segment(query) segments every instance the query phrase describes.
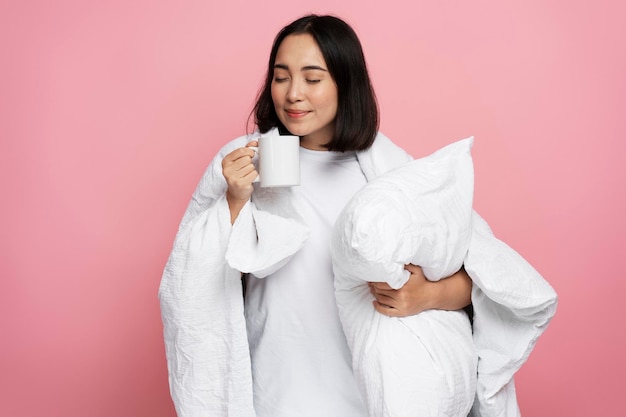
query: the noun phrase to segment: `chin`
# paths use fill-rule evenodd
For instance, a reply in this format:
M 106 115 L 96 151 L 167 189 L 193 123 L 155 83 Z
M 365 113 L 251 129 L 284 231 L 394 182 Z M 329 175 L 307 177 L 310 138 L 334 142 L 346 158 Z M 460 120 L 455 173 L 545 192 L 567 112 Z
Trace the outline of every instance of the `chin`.
M 306 136 L 309 132 L 301 127 L 295 126 L 290 126 L 289 124 L 285 124 L 283 123 L 287 132 L 288 132 L 292 135 L 297 136 L 303 137 L 301 136 Z

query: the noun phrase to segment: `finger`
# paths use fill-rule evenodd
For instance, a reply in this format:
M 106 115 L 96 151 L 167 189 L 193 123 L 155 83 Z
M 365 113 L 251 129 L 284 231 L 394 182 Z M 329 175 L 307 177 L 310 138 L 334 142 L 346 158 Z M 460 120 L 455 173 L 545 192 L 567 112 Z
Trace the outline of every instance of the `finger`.
M 250 182 L 250 183 L 255 180 L 258 176 L 258 172 L 256 170 L 254 166 L 252 166 L 250 171 L 245 174 L 244 175 L 245 180 Z
M 224 167 L 223 170 L 224 174 L 227 179 L 235 179 L 240 178 L 245 176 L 255 169 L 253 165 L 249 163 L 238 162 Z
M 396 305 L 396 299 L 393 297 L 389 295 L 381 293 L 372 293 L 372 294 L 376 300 L 382 304 L 383 304 L 387 305 L 391 307 Z
M 249 167 L 253 167 L 253 163 L 254 151 L 244 148 L 240 148 L 231 154 L 230 153 L 229 158 L 224 159 L 222 164 L 224 169 L 229 169 L 233 171 L 238 171 L 244 168 Z
M 392 291 L 394 290 L 388 283 L 384 282 L 369 282 L 369 284 L 370 288 L 374 288 L 380 291 L 384 291 L 384 290 L 388 291 Z
M 250 187 L 253 181 L 258 175 L 254 165 L 251 163 L 244 163 L 240 161 L 223 167 L 223 174 L 228 184 L 229 189 L 233 187 L 238 188 L 246 188 Z
M 422 268 L 419 266 L 412 264 L 406 264 L 404 268 L 406 270 L 413 274 L 421 271 Z
M 258 175 L 257 171 L 255 170 L 254 166 L 250 165 L 249 167 L 245 167 L 241 169 L 237 170 L 230 171 L 225 175 L 230 188 L 232 186 L 239 187 L 249 187 L 253 181 Z
M 252 157 L 244 156 L 235 161 L 230 167 L 233 171 L 238 172 L 242 175 L 245 175 L 256 168 L 252 162 Z
M 233 170 L 237 170 L 247 165 L 251 164 L 254 153 L 252 150 L 247 150 L 244 148 L 240 148 L 227 155 L 222 161 L 222 166 L 223 170 L 229 169 Z
M 398 296 L 398 292 L 396 291 L 380 291 L 372 290 L 371 293 L 374 297 L 375 298 L 385 302 L 385 301 L 396 300 Z
M 258 145 L 258 141 L 253 141 L 249 142 L 246 146 L 247 147 L 257 147 Z
M 249 144 L 244 147 L 238 149 L 236 155 L 236 160 L 243 158 L 248 158 L 248 156 L 251 160 L 255 155 L 255 150 L 248 147 L 248 145 L 253 146 Z
M 229 154 L 226 159 L 230 160 L 231 161 L 236 161 L 242 158 L 253 158 L 255 154 L 255 150 L 248 148 L 250 147 L 240 147 L 242 148 L 238 148 Z
M 397 317 L 399 316 L 399 312 L 394 308 L 390 306 L 380 303 L 376 301 L 373 301 L 373 305 L 376 311 L 379 313 L 389 317 Z
M 250 186 L 252 182 L 256 177 L 258 175 L 254 169 L 255 168 L 245 169 L 239 170 L 233 173 L 227 178 L 227 182 L 231 185 L 239 187 L 246 187 Z

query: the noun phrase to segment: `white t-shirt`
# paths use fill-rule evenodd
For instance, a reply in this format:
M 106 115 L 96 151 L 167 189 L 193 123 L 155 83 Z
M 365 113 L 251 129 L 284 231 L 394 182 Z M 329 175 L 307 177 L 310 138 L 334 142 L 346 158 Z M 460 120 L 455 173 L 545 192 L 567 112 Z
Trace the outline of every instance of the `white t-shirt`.
M 304 214 L 312 232 L 303 248 L 279 271 L 263 279 L 248 276 L 245 304 L 245 309 L 252 364 L 254 403 L 257 417 L 367 417 L 367 411 L 359 393 L 352 371 L 350 352 L 340 322 L 335 299 L 330 249 L 331 232 L 336 219 L 348 200 L 367 182 L 354 153 L 341 153 L 301 149 L 301 185 L 296 189 L 304 203 Z

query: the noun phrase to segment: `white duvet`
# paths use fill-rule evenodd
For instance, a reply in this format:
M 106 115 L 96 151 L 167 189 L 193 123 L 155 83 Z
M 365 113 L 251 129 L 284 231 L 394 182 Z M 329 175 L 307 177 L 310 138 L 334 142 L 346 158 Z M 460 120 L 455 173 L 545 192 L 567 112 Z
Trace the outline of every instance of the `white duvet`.
M 478 389 L 473 414 L 483 416 L 514 416 L 519 414 L 514 392 L 513 375 L 524 361 L 555 311 L 556 294 L 543 278 L 516 252 L 493 236 L 488 226 L 473 209 L 473 167 L 470 153 L 473 137 L 446 146 L 429 156 L 405 164 L 371 181 L 351 199 L 337 220 L 332 242 L 336 295 L 341 319 L 353 357 L 353 367 L 371 416 L 467 416 Z M 450 276 L 464 266 L 474 282 L 472 298 L 475 312 L 473 336 L 467 317 L 460 312 L 430 310 L 411 317 L 391 318 L 375 312 L 367 281 L 384 281 L 394 288 L 401 288 L 410 276 L 403 266 L 410 263 L 421 266 L 427 279 L 435 281 Z M 432 370 L 430 378 L 423 378 L 425 370 Z
M 336 225 L 337 236 L 352 234 L 347 219 L 356 220 L 359 207 L 374 208 L 366 194 L 378 186 L 390 191 L 384 180 L 406 190 L 406 182 L 416 178 L 409 170 L 427 171 L 430 163 L 452 170 L 445 175 L 424 179 L 423 198 L 433 197 L 432 208 L 457 198 L 460 204 L 447 214 L 427 207 L 422 200 L 394 199 L 394 207 L 404 213 L 389 220 L 395 227 L 379 229 L 383 235 L 394 229 L 392 240 L 380 243 L 386 248 L 401 246 L 384 254 L 386 258 L 375 260 L 377 270 L 369 269 L 367 279 L 385 279 L 398 288 L 408 276 L 398 265 L 411 262 L 422 266 L 428 277 L 435 280 L 453 273 L 463 264 L 474 282 L 472 297 L 475 312 L 473 334 L 463 313 L 431 311 L 408 319 L 394 320 L 372 313 L 371 298 L 367 301 L 362 290 L 364 275 L 346 272 L 351 265 L 361 269 L 365 264 L 356 265 L 349 245 L 336 242 L 337 300 L 354 359 L 353 364 L 372 417 L 410 415 L 462 415 L 473 401 L 472 415 L 489 416 L 515 416 L 519 414 L 512 377 L 526 359 L 556 310 L 556 294 L 535 270 L 510 248 L 495 238 L 486 224 L 471 208 L 472 178 L 461 174 L 472 168 L 468 150 L 472 140 L 461 141 L 429 157 L 411 163 L 409 156 L 380 133 L 371 149 L 356 155 L 370 184 L 354 198 Z M 159 288 L 171 393 L 179 417 L 254 417 L 250 363 L 243 310 L 240 271 L 263 277 L 282 267 L 301 247 L 309 232 L 299 213 L 299 198 L 289 189 L 255 189 L 251 203 L 246 205 L 231 228 L 221 164 L 222 156 L 256 138 L 258 133 L 232 141 L 222 149 L 206 171 L 183 218 Z M 439 414 L 423 414 L 413 395 L 426 397 L 438 395 Z M 441 195 L 450 184 L 448 180 L 458 181 L 455 192 Z M 418 219 L 416 230 L 401 223 Z M 447 177 L 439 189 L 432 185 Z M 387 208 L 378 214 L 384 218 Z M 426 225 L 426 217 L 434 223 Z

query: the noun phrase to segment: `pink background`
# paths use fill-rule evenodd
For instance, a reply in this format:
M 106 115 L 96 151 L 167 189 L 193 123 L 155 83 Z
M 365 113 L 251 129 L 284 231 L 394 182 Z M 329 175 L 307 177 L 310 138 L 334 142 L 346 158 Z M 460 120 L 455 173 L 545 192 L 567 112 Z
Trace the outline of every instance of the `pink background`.
M 309 11 L 337 13 L 353 24 L 363 41 L 382 112 L 382 130 L 417 157 L 455 140 L 475 134 L 476 206 L 499 236 L 518 250 L 551 282 L 560 295 L 559 312 L 517 379 L 520 406 L 525 416 L 603 416 L 622 415 L 626 341 L 622 302 L 626 288 L 623 263 L 626 226 L 625 169 L 623 164 L 626 99 L 625 8 L 620 1 L 534 0 L 457 2 L 320 0 L 312 10 L 292 2 L 119 0 L 107 1 L 4 1 L 0 7 L 0 189 L 1 193 L 0 324 L 0 416 L 175 416 L 168 391 L 157 292 L 160 277 L 180 218 L 201 173 L 219 145 L 243 132 L 275 32 L 289 21 Z

